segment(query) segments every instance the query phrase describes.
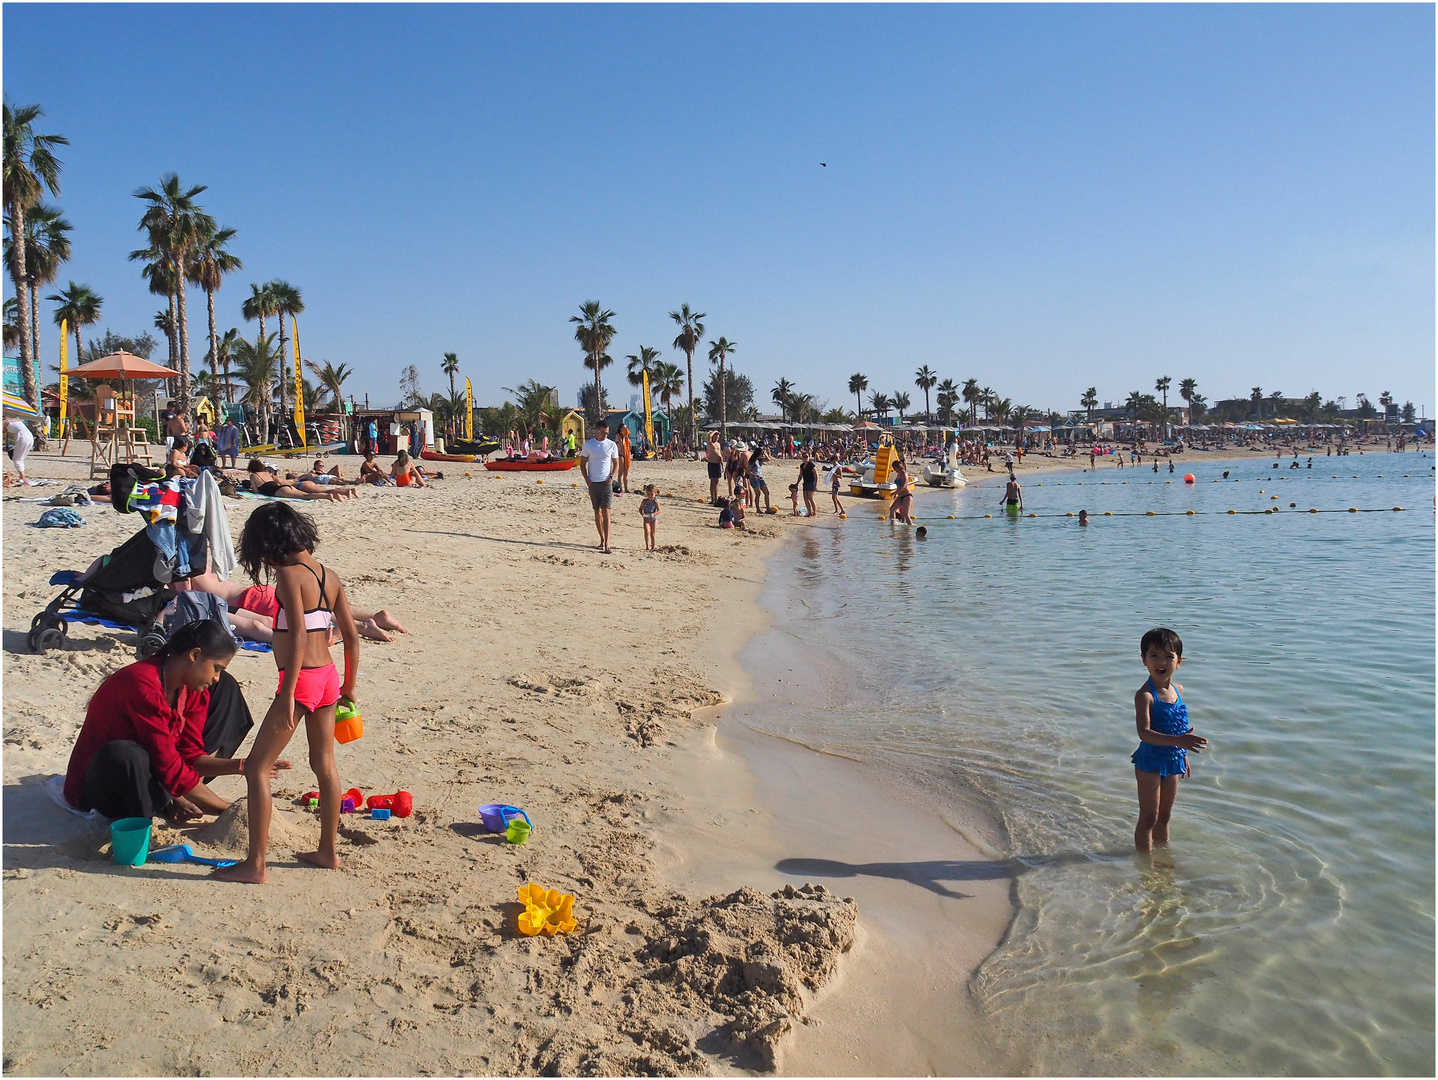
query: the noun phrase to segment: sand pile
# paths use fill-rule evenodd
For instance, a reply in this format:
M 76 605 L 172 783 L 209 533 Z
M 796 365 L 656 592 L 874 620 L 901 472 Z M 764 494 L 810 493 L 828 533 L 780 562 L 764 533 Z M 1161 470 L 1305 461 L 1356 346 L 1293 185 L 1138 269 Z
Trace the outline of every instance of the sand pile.
M 237 799 L 214 822 L 195 832 L 193 841 L 232 856 L 244 857 L 249 847 L 249 827 L 246 797 Z M 295 819 L 293 812 L 284 810 L 277 803 L 272 814 L 267 850 L 304 851 L 315 848 L 318 835 L 318 822 L 313 822 L 307 829 L 305 821 Z
M 571 955 L 560 963 L 569 976 L 556 986 L 555 1003 L 569 1019 L 550 1034 L 538 1025 L 525 1025 L 517 1066 L 544 1075 L 668 1075 L 709 1071 L 704 1054 L 714 1054 L 743 1069 L 775 1070 L 778 1045 L 805 1010 L 804 990 L 817 990 L 832 976 L 840 956 L 853 946 L 858 909 L 852 900 L 835 898 L 819 885 L 765 894 L 748 887 L 695 902 L 676 895 L 654 903 L 648 917 L 630 921 L 622 935 L 587 934 L 571 942 Z M 604 1025 L 573 1024 L 597 995 L 615 1003 Z M 539 1037 L 538 1046 L 523 1048 L 523 1036 Z

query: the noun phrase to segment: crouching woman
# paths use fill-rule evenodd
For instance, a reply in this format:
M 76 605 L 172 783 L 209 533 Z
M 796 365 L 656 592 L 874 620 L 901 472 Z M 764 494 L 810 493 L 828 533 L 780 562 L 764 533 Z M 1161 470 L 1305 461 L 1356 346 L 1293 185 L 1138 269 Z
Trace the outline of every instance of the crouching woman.
M 157 655 L 122 668 L 104 680 L 91 699 L 69 763 L 64 786 L 65 801 L 81 811 L 96 810 L 107 818 L 165 816 L 177 821 L 221 812 L 230 805 L 207 788 L 203 778 L 244 772 L 244 759 L 231 757 L 252 723 L 237 684 L 225 671 L 237 647 L 228 631 L 213 621 L 199 620 L 181 626 Z

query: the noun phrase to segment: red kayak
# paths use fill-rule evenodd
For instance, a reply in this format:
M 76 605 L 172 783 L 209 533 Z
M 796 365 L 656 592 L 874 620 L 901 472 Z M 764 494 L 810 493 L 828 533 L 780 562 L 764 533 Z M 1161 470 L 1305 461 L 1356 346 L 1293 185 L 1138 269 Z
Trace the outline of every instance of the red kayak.
M 536 461 L 520 459 L 501 459 L 484 463 L 485 469 L 492 471 L 564 471 L 574 467 L 580 462 L 578 458 L 552 459 L 544 461 Z

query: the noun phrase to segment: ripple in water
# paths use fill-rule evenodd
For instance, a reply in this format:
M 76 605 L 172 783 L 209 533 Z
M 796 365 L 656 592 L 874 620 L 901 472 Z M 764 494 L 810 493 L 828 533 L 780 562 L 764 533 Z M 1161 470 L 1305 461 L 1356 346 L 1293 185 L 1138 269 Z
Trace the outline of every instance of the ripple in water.
M 993 511 L 999 492 L 988 485 L 920 499 L 927 542 L 879 521 L 877 506 L 859 504 L 839 530 L 810 534 L 775 558 L 770 597 L 776 629 L 858 675 L 839 708 L 791 711 L 772 720 L 778 732 L 881 763 L 920 783 L 979 792 L 998 810 L 1018 875 L 1019 914 L 1006 942 L 981 969 L 974 989 L 1000 1029 L 1044 1072 L 1351 1074 L 1432 1074 L 1434 1065 L 1434 542 L 1432 457 L 1395 459 L 1383 454 L 1345 458 L 1343 477 L 1306 469 L 1276 476 L 1269 461 L 1187 465 L 1200 479 L 1193 488 L 1131 474 L 1075 475 L 1026 483 L 1025 508 L 1043 515 L 1089 509 L 1093 526 L 1062 517 L 961 520 Z M 1142 631 L 1168 624 L 1184 637 L 1186 661 L 1179 674 L 1195 728 L 1212 742 L 1181 786 L 1170 847 L 1148 858 L 1133 853 L 1133 695 L 1145 678 L 1136 650 Z M 1299 509 L 1410 506 L 1408 514 L 1309 514 L 1286 509 L 1291 500 Z M 1278 505 L 1275 515 L 1226 515 Z M 1241 482 L 1212 483 L 1225 467 Z

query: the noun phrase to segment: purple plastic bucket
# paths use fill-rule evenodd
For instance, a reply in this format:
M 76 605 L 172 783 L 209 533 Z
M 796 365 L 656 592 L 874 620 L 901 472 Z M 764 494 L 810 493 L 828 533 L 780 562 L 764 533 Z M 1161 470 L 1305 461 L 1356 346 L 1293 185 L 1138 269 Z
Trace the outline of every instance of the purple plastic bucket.
M 517 807 L 505 804 L 486 804 L 479 807 L 479 811 L 483 825 L 490 833 L 504 833 L 507 829 L 509 820 L 518 817 L 523 817 L 526 823 L 532 824 L 525 811 Z

